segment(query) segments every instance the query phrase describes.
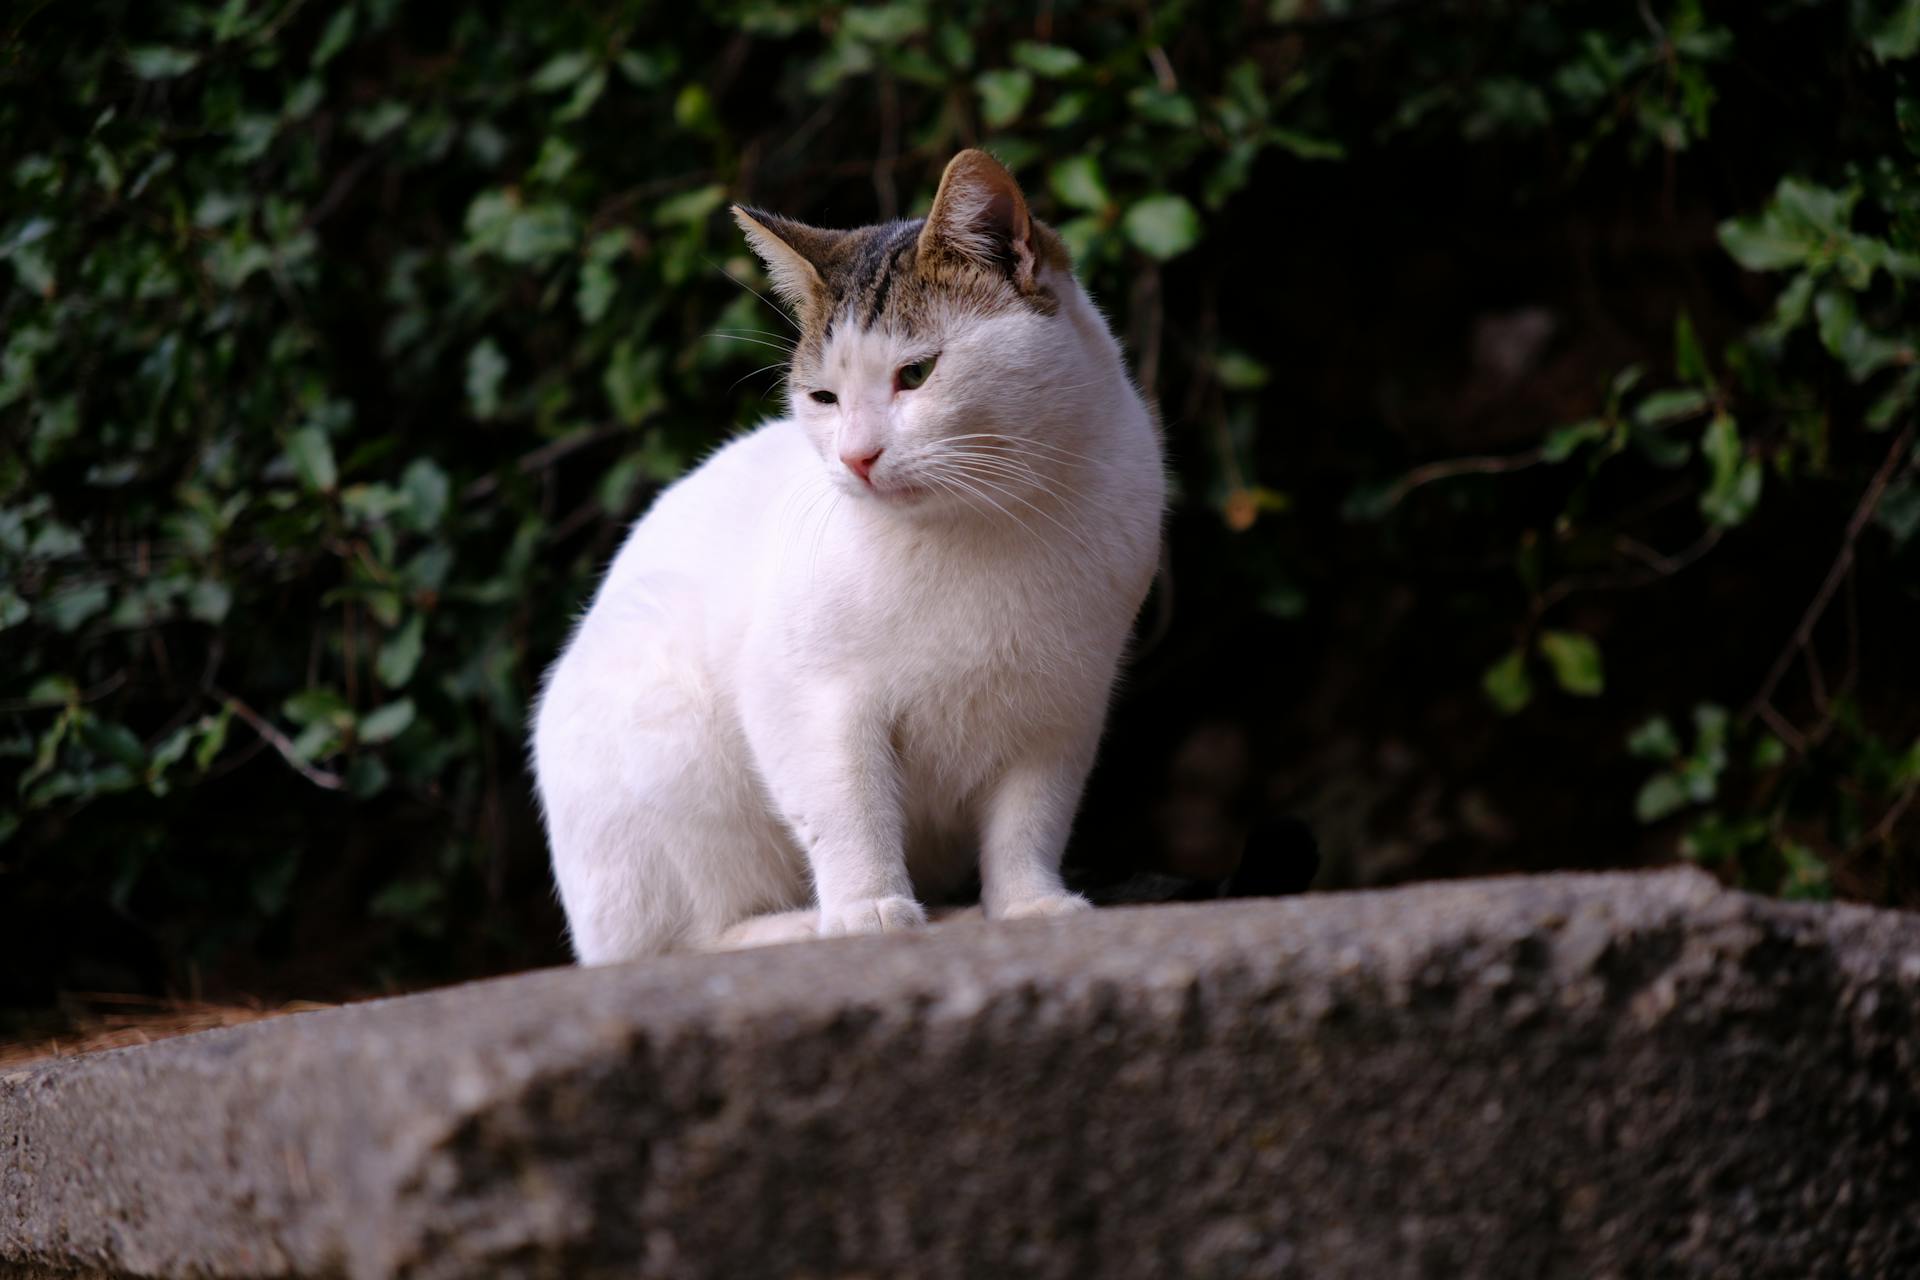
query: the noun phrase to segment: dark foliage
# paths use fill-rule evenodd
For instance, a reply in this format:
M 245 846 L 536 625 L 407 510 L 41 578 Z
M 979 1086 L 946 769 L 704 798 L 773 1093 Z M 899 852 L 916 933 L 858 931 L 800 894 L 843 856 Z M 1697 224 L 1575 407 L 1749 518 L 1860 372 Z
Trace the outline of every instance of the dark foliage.
M 1276 0 L 1269 4 L 482 4 L 69 2 L 18 7 L 0 43 L 0 926 L 0 1003 L 43 1003 L 56 989 L 344 991 L 562 959 L 523 757 L 527 703 L 599 568 L 649 497 L 730 431 L 778 410 L 778 315 L 730 278 L 759 283 L 723 209 L 734 198 L 833 225 L 924 209 L 944 159 L 963 144 L 993 147 L 1066 237 L 1164 409 L 1181 488 L 1168 581 L 1151 611 L 1075 849 L 1084 864 L 1226 876 L 1248 836 L 1296 813 L 1316 830 L 1328 886 L 1503 869 L 1636 864 L 1684 854 L 1764 890 L 1920 903 L 1920 453 L 1916 452 L 1920 0 L 1569 3 Z

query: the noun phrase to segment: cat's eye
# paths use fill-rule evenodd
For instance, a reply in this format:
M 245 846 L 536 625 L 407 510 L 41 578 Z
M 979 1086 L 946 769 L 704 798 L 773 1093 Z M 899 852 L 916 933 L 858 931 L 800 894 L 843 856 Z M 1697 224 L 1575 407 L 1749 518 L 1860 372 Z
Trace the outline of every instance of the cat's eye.
M 899 390 L 914 390 L 923 385 L 934 369 L 938 356 L 932 356 L 900 367 L 896 373 L 896 383 Z
M 825 405 L 830 405 L 837 402 L 837 397 L 835 393 L 829 390 L 815 390 L 810 393 L 810 398 L 816 402 Z

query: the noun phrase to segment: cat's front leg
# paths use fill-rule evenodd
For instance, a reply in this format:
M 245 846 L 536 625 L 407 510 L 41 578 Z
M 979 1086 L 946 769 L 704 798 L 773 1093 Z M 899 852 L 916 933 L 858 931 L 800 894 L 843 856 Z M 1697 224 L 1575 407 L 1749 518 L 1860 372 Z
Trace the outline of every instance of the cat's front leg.
M 779 812 L 806 853 L 814 881 L 821 937 L 895 931 L 925 924 L 926 912 L 914 898 L 904 856 L 904 822 L 899 775 L 885 720 L 869 702 L 852 693 L 829 688 L 790 702 L 780 698 L 751 730 L 757 759 Z
M 1067 890 L 1060 874 L 1061 861 L 1092 757 L 1092 743 L 1086 742 L 1052 753 L 1039 753 L 1008 768 L 988 793 L 982 818 L 981 853 L 982 903 L 990 919 L 1010 919 L 1068 914 L 1090 908 L 1088 900 Z

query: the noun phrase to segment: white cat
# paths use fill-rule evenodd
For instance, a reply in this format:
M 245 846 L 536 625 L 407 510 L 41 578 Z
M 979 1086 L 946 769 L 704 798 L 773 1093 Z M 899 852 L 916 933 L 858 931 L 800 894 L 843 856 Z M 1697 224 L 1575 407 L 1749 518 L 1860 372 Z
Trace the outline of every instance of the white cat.
M 537 711 L 533 755 L 558 884 L 580 962 L 602 964 L 672 949 L 904 929 L 926 920 L 918 899 L 965 881 L 977 861 L 986 915 L 998 919 L 1063 914 L 1089 905 L 1065 889 L 1058 868 L 1133 619 L 1156 571 L 1165 497 L 1159 434 L 1104 321 L 1076 281 L 1058 236 L 1033 218 L 1012 175 L 983 151 L 964 151 L 949 164 L 927 219 L 833 232 L 738 208 L 736 217 L 798 323 L 788 386 L 792 412 L 725 446 L 660 497 L 633 530 L 547 683 Z

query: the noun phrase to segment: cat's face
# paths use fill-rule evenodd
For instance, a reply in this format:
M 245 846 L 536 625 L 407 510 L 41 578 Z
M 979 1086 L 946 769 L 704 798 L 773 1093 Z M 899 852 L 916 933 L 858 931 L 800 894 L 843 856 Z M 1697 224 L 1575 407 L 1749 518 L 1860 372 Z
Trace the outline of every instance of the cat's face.
M 1064 411 L 1080 380 L 1071 320 L 1063 314 L 1063 291 L 1074 289 L 1066 253 L 1054 233 L 1032 219 L 1012 175 L 984 152 L 967 151 L 950 162 L 929 217 L 846 231 L 825 231 L 757 212 L 734 211 L 755 250 L 767 264 L 775 289 L 793 306 L 800 328 L 787 383 L 794 417 L 809 435 L 832 482 L 850 495 L 904 509 L 967 505 L 1018 505 L 1060 468 L 1060 447 L 1044 438 L 1056 406 Z

